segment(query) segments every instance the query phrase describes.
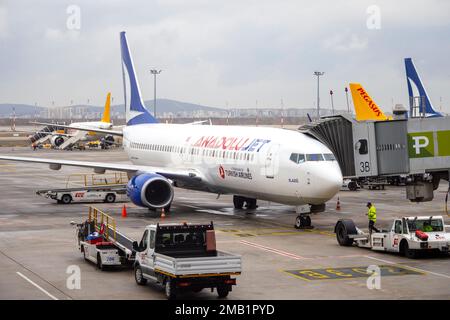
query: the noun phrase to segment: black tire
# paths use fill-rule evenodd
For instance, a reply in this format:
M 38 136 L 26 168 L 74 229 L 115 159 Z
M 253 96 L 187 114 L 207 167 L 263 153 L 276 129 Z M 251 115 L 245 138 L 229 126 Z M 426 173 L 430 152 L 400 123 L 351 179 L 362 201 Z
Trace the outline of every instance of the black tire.
M 82 245 L 81 250 L 82 251 L 84 260 L 87 260 L 85 261 L 89 260 L 87 259 L 84 247 Z
M 138 285 L 145 285 L 147 282 L 147 278 L 146 280 L 143 276 L 143 273 L 141 268 L 140 265 L 136 265 L 134 269 L 134 272 L 135 280 Z
M 305 227 L 305 220 L 304 216 L 299 215 L 299 216 L 296 217 L 295 225 L 293 226 L 297 229 L 300 229 Z
M 352 181 L 350 183 L 349 181 L 348 187 L 350 191 L 355 191 L 357 190 L 357 186 L 356 182 Z
M 247 209 L 256 209 L 257 207 L 257 199 L 251 198 L 246 198 L 245 201 L 247 205 Z
M 410 249 L 407 241 L 404 241 L 403 243 L 402 250 L 403 248 L 402 252 L 406 258 L 413 259 L 415 259 L 417 256 L 417 250 Z
M 228 287 L 229 286 L 218 286 L 217 289 L 218 296 L 219 298 L 223 298 L 227 297 L 230 291 Z
M 353 239 L 349 238 L 349 231 L 346 226 L 344 222 L 339 221 L 336 226 L 335 229 L 336 237 L 339 244 L 339 245 L 344 246 L 351 246 L 353 243 Z
M 97 265 L 98 269 L 103 271 L 105 270 L 105 266 L 103 265 L 100 253 L 97 253 Z
M 168 300 L 172 300 L 176 299 L 177 293 L 175 285 L 173 281 L 169 278 L 166 280 L 165 287 L 165 291 L 166 297 Z
M 116 196 L 114 194 L 110 193 L 108 193 L 105 198 L 104 201 L 106 203 L 114 203 L 116 199 Z
M 242 209 L 244 204 L 244 199 L 243 197 L 234 195 L 233 198 L 233 202 L 235 210 L 236 209 Z
M 61 203 L 64 204 L 70 204 L 72 202 L 72 198 L 71 195 L 67 194 L 64 194 L 61 199 Z

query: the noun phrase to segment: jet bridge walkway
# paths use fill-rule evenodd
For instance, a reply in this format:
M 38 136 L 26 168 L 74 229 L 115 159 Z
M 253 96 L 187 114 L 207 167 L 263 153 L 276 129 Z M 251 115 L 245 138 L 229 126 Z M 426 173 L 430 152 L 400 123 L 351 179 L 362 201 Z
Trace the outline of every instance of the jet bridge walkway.
M 403 176 L 407 176 L 406 190 L 408 200 L 420 202 L 433 200 L 433 191 L 437 189 L 441 179 L 449 181 L 450 169 L 450 117 L 412 118 L 399 117 L 392 120 L 380 121 L 357 121 L 348 115 L 338 115 L 336 116 L 324 117 L 317 121 L 303 125 L 298 130 L 324 143 L 334 154 L 340 166 L 344 177 L 356 179 L 374 179 Z

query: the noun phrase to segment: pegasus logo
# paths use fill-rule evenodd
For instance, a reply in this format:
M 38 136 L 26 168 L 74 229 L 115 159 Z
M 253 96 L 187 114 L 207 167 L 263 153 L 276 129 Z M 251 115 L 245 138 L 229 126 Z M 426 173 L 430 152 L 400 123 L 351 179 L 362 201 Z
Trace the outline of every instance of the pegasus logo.
M 380 117 L 382 113 L 381 111 L 375 103 L 365 91 L 364 89 L 360 87 L 357 90 L 363 100 L 366 101 L 369 106 L 369 108 L 378 116 L 376 117 Z

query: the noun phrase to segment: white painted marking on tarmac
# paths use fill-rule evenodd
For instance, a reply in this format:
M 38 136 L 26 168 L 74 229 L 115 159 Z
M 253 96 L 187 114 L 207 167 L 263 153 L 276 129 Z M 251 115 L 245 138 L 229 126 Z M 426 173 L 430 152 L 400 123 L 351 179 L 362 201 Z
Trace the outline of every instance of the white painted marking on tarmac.
M 16 272 L 18 275 L 33 285 L 48 296 L 52 299 L 55 300 L 59 300 L 59 299 L 52 295 L 47 291 L 41 287 L 25 276 L 21 273 L 20 272 Z
M 404 266 L 413 270 L 419 271 L 419 272 L 432 274 L 437 276 L 442 277 L 449 279 L 450 279 L 450 276 L 443 274 L 437 273 L 430 271 L 418 268 L 403 264 Z M 399 264 L 394 262 L 373 257 L 374 256 L 364 256 L 370 259 L 377 260 L 385 263 L 392 264 Z
M 222 215 L 231 216 L 235 215 L 232 213 L 224 212 L 216 210 L 206 209 L 199 209 L 201 210 L 197 210 L 195 211 L 201 212 L 213 214 L 218 215 Z
M 308 259 L 307 258 L 300 256 L 287 252 L 273 248 L 265 246 L 251 242 L 243 240 L 239 242 L 241 243 L 250 246 L 266 251 L 277 254 L 297 260 L 306 259 Z

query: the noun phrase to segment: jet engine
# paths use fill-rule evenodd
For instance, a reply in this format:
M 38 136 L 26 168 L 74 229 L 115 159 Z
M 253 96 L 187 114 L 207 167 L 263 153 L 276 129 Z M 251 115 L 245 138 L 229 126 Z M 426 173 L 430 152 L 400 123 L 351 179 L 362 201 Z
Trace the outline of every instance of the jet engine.
M 164 177 L 160 175 L 152 173 L 147 173 L 143 174 L 137 175 L 130 179 L 127 185 L 127 194 L 131 201 L 136 205 L 153 209 L 164 208 L 170 206 L 174 195 L 174 191 L 170 182 Z
M 53 147 L 58 147 L 64 143 L 65 139 L 65 137 L 60 135 L 55 135 L 51 137 L 50 142 Z

